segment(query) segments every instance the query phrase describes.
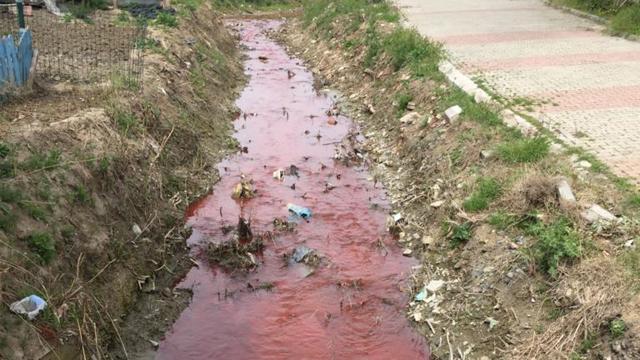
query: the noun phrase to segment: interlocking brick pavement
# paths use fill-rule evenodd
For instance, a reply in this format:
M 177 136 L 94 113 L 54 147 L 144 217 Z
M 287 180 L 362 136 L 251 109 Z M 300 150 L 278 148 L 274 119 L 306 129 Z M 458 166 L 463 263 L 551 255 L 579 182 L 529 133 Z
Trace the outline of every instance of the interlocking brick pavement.
M 585 19 L 547 6 L 540 0 L 396 0 L 407 17 L 407 22 L 424 35 L 443 43 L 453 63 L 473 78 L 481 79 L 503 97 L 524 97 L 541 101 L 532 114 L 570 143 L 589 150 L 610 166 L 614 172 L 640 182 L 640 43 L 604 34 L 602 26 Z

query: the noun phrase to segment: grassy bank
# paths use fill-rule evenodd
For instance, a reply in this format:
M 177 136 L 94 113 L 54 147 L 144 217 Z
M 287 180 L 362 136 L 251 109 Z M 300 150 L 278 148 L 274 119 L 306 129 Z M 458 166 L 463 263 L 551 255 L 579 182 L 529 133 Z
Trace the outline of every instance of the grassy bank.
M 553 135 L 543 131 L 530 138 L 505 125 L 498 114 L 502 109 L 492 103 L 479 103 L 445 81 L 437 66 L 445 56 L 440 46 L 425 39 L 414 30 L 400 27 L 398 11 L 384 1 L 349 0 L 345 1 L 306 1 L 303 18 L 283 35 L 292 48 L 309 62 L 316 73 L 328 83 L 341 89 L 354 105 L 352 115 L 358 119 L 368 139 L 365 148 L 373 164 L 374 176 L 386 184 L 396 211 L 403 215 L 398 242 L 421 258 L 423 267 L 417 274 L 412 292 L 417 293 L 431 280 L 445 280 L 447 284 L 434 303 L 412 302 L 408 314 L 431 341 L 436 355 L 445 357 L 471 347 L 474 357 L 526 358 L 593 357 L 609 353 L 609 346 L 623 340 L 630 344 L 629 355 L 637 349 L 631 340 L 637 328 L 631 308 L 638 294 L 625 284 L 638 284 L 635 248 L 624 245 L 639 235 L 637 195 L 630 186 L 615 186 L 600 165 L 589 170 L 575 169 L 571 151 L 552 149 Z M 620 223 L 587 223 L 580 213 L 594 202 L 621 216 Z M 578 201 L 569 207 L 558 200 L 557 183 L 566 178 Z M 459 120 L 447 121 L 442 112 L 454 104 L 464 108 Z M 614 321 L 626 323 L 623 334 L 609 332 Z
M 611 31 L 616 34 L 625 34 L 640 35 L 640 3 L 632 1 L 612 0 L 552 0 L 553 3 L 587 12 L 609 19 Z
M 31 96 L 3 105 L 0 118 L 10 120 L 0 124 L 3 137 L 0 143 L 0 263 L 2 267 L 2 300 L 6 305 L 29 294 L 36 294 L 47 300 L 48 308 L 32 322 L 10 312 L 7 305 L 0 312 L 0 358 L 39 358 L 53 349 L 61 348 L 75 358 L 135 357 L 138 350 L 145 351 L 151 347 L 147 339 L 159 339 L 169 319 L 181 311 L 175 303 L 182 295 L 170 289 L 191 263 L 188 259 L 183 226 L 183 210 L 193 199 L 206 193 L 217 176 L 213 165 L 226 154 L 236 150 L 237 144 L 231 137 L 236 89 L 243 79 L 235 42 L 209 5 L 201 3 L 195 12 L 190 3 L 177 2 L 178 13 L 175 19 L 152 23 L 146 40 L 144 86 L 130 79 L 114 79 L 111 86 L 42 83 Z M 135 306 L 144 301 L 154 305 L 135 317 Z

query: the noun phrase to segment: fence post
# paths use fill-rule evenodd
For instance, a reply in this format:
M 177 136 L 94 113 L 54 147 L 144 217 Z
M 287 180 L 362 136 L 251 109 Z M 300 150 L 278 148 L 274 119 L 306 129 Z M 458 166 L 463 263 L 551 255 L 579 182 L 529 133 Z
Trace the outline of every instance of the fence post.
M 24 15 L 24 4 L 23 0 L 16 0 L 17 11 L 19 28 L 23 29 L 26 28 L 25 20 Z

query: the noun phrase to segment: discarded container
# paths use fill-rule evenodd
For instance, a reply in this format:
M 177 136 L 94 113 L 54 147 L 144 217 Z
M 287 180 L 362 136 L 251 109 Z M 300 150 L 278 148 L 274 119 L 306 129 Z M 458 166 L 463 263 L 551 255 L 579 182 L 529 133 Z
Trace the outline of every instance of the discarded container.
M 301 246 L 296 248 L 295 248 L 292 254 L 291 259 L 297 263 L 303 262 L 306 256 L 313 252 L 314 251 L 310 248 L 305 246 Z
M 288 211 L 304 219 L 309 219 L 312 215 L 311 210 L 308 208 L 303 207 L 289 203 L 287 206 Z
M 281 181 L 284 180 L 285 174 L 285 170 L 283 169 L 279 169 L 273 172 L 273 178 Z
M 45 300 L 36 295 L 31 295 L 26 297 L 19 301 L 15 302 L 10 305 L 10 310 L 15 313 L 20 314 L 27 315 L 28 319 L 32 320 L 42 311 L 46 308 L 47 304 Z
M 417 295 L 416 293 L 415 300 L 418 301 L 424 301 L 427 297 L 427 292 L 426 288 L 423 288 Z

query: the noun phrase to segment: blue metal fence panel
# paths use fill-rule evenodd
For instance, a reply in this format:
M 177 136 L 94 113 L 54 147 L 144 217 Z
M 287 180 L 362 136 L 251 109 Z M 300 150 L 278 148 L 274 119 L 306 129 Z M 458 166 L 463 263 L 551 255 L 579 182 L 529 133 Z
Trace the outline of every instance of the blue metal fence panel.
M 30 30 L 22 29 L 20 31 L 18 46 L 16 48 L 14 37 L 10 35 L 0 38 L 0 90 L 5 90 L 9 87 L 18 87 L 23 85 L 28 81 L 31 65 L 33 60 L 32 35 Z

